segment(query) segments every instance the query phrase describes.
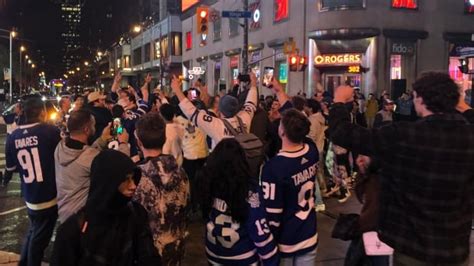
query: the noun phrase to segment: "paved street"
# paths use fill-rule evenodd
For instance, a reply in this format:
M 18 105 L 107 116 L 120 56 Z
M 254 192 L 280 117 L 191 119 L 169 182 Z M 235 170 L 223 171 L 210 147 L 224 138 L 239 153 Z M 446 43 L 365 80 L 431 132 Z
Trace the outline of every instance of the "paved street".
M 20 194 L 20 180 L 16 173 L 8 187 L 0 190 L 0 251 L 20 253 L 22 241 L 28 226 L 28 220 L 26 210 Z M 317 265 L 326 266 L 338 266 L 343 265 L 346 250 L 349 243 L 331 238 L 330 234 L 335 222 L 335 217 L 340 213 L 359 212 L 360 205 L 353 195 L 346 203 L 342 204 L 338 203 L 335 199 L 326 200 L 327 212 L 318 214 L 319 247 L 318 252 Z M 190 226 L 190 232 L 189 239 L 187 243 L 186 254 L 183 265 L 203 266 L 207 265 L 204 250 L 204 227 L 202 223 L 198 222 L 193 222 Z M 0 168 L 3 169 L 5 164 L 4 145 L 5 136 L 0 137 Z M 5 260 L 6 254 L 0 254 L 0 265 L 15 265 L 15 263 L 9 263 Z M 46 258 L 48 259 L 51 253 L 51 245 L 46 251 Z M 471 236 L 471 254 L 474 249 L 474 238 Z M 470 265 L 474 265 L 474 256 L 471 256 Z M 18 257 L 13 256 L 14 259 Z

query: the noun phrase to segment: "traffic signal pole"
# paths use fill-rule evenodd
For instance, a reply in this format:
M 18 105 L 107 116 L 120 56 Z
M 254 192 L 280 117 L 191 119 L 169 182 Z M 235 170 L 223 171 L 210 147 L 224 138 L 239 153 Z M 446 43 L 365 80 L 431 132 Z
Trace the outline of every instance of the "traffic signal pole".
M 242 73 L 244 74 L 248 73 L 248 60 L 249 40 L 248 41 L 249 34 L 249 27 L 248 20 L 246 17 L 244 20 L 244 34 L 243 38 L 244 44 L 243 42 L 242 65 Z M 245 12 L 249 12 L 249 0 L 243 0 L 243 8 Z

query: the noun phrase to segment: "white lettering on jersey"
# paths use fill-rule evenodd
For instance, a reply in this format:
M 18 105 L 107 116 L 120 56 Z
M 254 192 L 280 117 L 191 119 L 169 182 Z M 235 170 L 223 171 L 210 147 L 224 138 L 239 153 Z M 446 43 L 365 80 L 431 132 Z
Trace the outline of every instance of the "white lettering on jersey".
M 297 186 L 303 183 L 312 177 L 315 176 L 317 169 L 317 164 L 315 164 L 292 176 L 295 186 Z
M 15 141 L 15 145 L 16 149 L 21 149 L 27 147 L 33 147 L 38 145 L 38 137 L 36 136 L 30 136 L 32 137 L 28 137 L 20 139 L 16 139 Z

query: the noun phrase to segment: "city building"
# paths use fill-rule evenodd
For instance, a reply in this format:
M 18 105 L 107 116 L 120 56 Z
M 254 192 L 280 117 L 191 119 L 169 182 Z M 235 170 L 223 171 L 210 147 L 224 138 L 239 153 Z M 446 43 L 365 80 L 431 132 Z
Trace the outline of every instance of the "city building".
M 79 52 L 78 52 L 81 47 L 80 38 L 80 33 L 81 15 L 82 5 L 81 0 L 66 0 L 61 2 L 61 16 L 63 23 L 63 31 L 61 35 L 63 40 L 63 62 L 66 72 L 72 69 L 74 66 L 81 58 Z
M 459 72 L 460 60 L 460 49 L 467 47 L 474 47 L 474 15 L 473 0 L 432 0 L 428 1 L 412 0 L 380 0 L 376 1 L 358 0 L 335 1 L 323 0 L 249 0 L 252 15 L 249 21 L 249 60 L 252 70 L 260 77 L 265 66 L 274 67 L 276 78 L 283 84 L 292 84 L 286 88 L 291 95 L 303 92 L 312 96 L 316 89 L 323 89 L 331 93 L 338 86 L 346 83 L 358 88 L 366 95 L 371 92 L 380 93 L 385 90 L 395 98 L 403 91 L 410 90 L 411 85 L 418 75 L 425 71 L 436 70 L 448 71 L 465 90 L 471 87 L 471 76 Z M 242 71 L 243 19 L 233 19 L 222 17 L 222 11 L 243 11 L 242 1 L 226 0 L 182 0 L 183 64 L 183 74 L 188 75 L 200 71 L 202 75 L 191 75 L 206 80 L 211 94 L 216 93 L 219 87 L 231 88 L 237 81 L 238 74 Z M 305 72 L 289 72 L 288 53 L 284 53 L 285 44 L 295 53 L 306 56 L 309 64 Z M 208 6 L 210 14 L 208 34 L 204 35 L 197 32 L 197 22 L 196 11 L 199 6 Z M 269 90 L 264 88 L 259 91 L 263 94 L 271 94 Z

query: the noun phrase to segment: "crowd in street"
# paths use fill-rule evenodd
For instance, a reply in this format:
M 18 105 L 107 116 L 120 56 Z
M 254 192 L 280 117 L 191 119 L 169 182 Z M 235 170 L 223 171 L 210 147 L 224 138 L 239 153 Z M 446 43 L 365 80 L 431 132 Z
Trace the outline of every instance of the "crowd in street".
M 350 86 L 339 87 L 333 93 L 318 91 L 308 99 L 302 95 L 290 96 L 275 78 L 266 89 L 269 96 L 258 95 L 258 81 L 254 74 L 243 75 L 238 87 L 229 92 L 221 91 L 212 97 L 200 78 L 187 91 L 182 91 L 182 79 L 172 76 L 170 88 L 149 88 L 153 78 L 147 75 L 141 88 L 122 87 L 121 75 L 117 73 L 110 92 L 89 91 L 83 95 L 64 95 L 59 102 L 59 116 L 55 124 L 45 123 L 45 108 L 40 96 L 26 97 L 10 120 L 19 126 L 7 136 L 6 151 L 7 169 L 2 183 L 7 186 L 13 172 L 19 172 L 23 196 L 27 206 L 30 225 L 22 251 L 20 265 L 40 265 L 57 223 L 51 265 L 182 265 L 191 222 L 203 222 L 206 238 L 202 240 L 209 265 L 315 265 L 319 243 L 317 213 L 326 210 L 325 199 L 333 196 L 342 204 L 354 194 L 363 205 L 360 214 L 340 215 L 333 232 L 333 237 L 351 241 L 344 265 L 388 266 L 391 255 L 394 265 L 468 265 L 469 245 L 474 205 L 474 112 L 463 100 L 462 92 L 447 74 L 431 72 L 423 75 L 413 84 L 412 89 L 394 100 L 384 91 L 379 99 L 373 94 L 365 95 Z

